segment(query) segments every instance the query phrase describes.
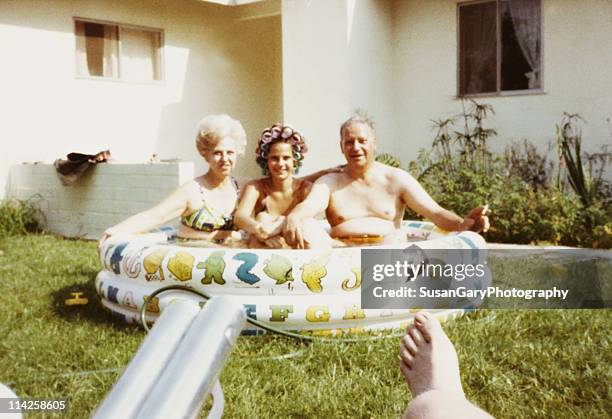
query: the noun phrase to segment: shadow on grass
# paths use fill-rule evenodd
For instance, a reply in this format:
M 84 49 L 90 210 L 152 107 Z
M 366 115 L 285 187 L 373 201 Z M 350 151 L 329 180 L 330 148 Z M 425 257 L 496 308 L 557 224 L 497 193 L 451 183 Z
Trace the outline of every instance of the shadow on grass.
M 52 298 L 53 312 L 59 317 L 69 322 L 78 322 L 87 321 L 95 324 L 104 325 L 110 325 L 117 329 L 138 328 L 139 326 L 134 324 L 130 325 L 123 318 L 114 314 L 103 306 L 97 293 L 94 284 L 94 280 L 97 273 L 89 272 L 90 280 L 85 283 L 77 283 L 63 287 L 51 293 Z M 74 298 L 74 293 L 80 293 L 79 298 L 85 298 L 88 300 L 87 304 L 81 305 L 67 305 L 65 300 Z

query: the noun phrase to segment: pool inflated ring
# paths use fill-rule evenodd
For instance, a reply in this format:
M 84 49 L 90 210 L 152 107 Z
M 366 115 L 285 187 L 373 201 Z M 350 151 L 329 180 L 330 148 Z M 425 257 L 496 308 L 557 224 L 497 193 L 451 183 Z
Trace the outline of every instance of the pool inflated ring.
M 164 228 L 161 232 L 110 238 L 99 250 L 104 269 L 97 276 L 95 286 L 104 306 L 128 322 L 139 321 L 139 312 L 147 297 L 158 288 L 179 283 L 211 295 L 230 295 L 246 307 L 247 315 L 279 329 L 330 333 L 399 328 L 407 324 L 418 310 L 400 309 L 386 310 L 360 309 L 361 268 L 361 247 L 301 250 L 185 247 L 174 243 L 172 230 Z M 403 222 L 402 226 L 411 245 L 424 249 L 484 249 L 486 241 L 474 232 L 444 232 L 428 222 Z M 162 310 L 175 298 L 202 300 L 195 295 L 182 291 L 171 290 L 156 297 L 146 307 L 147 321 L 154 321 Z M 464 309 L 440 309 L 431 311 L 442 320 L 462 314 Z M 369 246 L 368 248 L 391 248 L 388 246 Z M 258 333 L 253 328 L 249 333 Z

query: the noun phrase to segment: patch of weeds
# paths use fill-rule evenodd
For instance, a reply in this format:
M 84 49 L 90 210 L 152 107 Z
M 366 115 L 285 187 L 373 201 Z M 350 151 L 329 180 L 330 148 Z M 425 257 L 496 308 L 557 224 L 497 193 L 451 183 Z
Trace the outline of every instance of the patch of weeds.
M 43 227 L 45 219 L 43 214 L 38 205 L 39 198 L 32 198 L 25 200 L 9 199 L 0 201 L 0 237 L 5 237 L 13 235 L 21 235 L 43 231 Z

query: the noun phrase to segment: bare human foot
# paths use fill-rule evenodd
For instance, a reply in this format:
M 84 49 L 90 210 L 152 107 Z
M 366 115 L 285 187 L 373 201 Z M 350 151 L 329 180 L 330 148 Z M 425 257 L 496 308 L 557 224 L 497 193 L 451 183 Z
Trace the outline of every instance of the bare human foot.
M 453 393 L 463 397 L 464 395 L 460 379 L 459 367 L 457 355 L 453 345 L 443 331 L 439 322 L 434 316 L 429 313 L 424 312 L 416 314 L 414 323 L 407 328 L 407 332 L 402 338 L 400 346 L 400 368 L 409 386 L 414 398 L 423 393 L 433 390 L 441 390 Z

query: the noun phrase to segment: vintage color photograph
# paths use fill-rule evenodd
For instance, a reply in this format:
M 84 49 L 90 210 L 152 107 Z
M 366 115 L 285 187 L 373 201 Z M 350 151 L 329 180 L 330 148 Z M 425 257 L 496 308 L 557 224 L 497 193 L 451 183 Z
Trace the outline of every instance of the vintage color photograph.
M 0 0 L 0 333 L 0 418 L 393 418 L 604 418 L 612 413 L 612 171 L 612 1 L 601 0 Z

